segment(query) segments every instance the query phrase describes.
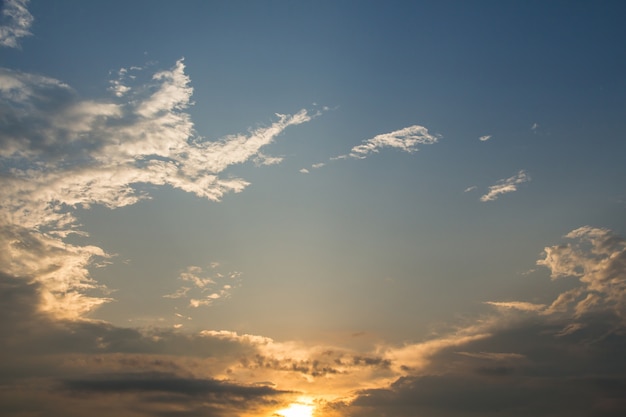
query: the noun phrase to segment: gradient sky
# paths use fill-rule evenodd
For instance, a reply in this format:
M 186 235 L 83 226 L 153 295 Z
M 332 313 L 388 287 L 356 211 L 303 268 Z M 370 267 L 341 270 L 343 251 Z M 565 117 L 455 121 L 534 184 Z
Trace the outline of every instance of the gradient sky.
M 626 3 L 619 1 L 118 1 L 3 0 L 0 19 L 0 404 L 4 416 L 128 416 L 309 417 L 622 416 L 626 414 L 626 117 Z

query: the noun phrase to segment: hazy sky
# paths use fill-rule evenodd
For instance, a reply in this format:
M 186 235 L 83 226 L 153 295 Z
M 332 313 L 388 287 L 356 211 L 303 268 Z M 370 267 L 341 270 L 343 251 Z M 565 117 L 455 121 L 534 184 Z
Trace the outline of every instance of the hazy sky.
M 619 1 L 119 1 L 3 0 L 0 21 L 0 408 L 6 416 L 430 417 L 501 416 L 622 416 L 626 414 L 626 29 L 626 3 Z

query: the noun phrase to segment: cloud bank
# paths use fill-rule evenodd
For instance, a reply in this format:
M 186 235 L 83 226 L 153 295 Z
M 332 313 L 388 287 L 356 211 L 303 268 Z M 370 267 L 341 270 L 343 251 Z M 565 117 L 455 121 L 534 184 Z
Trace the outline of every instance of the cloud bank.
M 304 395 L 315 395 L 320 415 L 337 417 L 391 415 L 402 417 L 417 415 L 450 416 L 492 415 L 519 416 L 621 416 L 626 410 L 623 394 L 626 378 L 623 350 L 626 345 L 626 240 L 609 230 L 584 226 L 565 235 L 566 243 L 547 246 L 537 264 L 547 269 L 553 279 L 570 279 L 574 285 L 543 305 L 526 301 L 489 301 L 489 311 L 458 326 L 421 341 L 395 345 L 381 343 L 368 349 L 357 350 L 322 344 L 313 345 L 295 341 L 276 341 L 269 337 L 224 330 L 207 330 L 191 335 L 172 330 L 119 328 L 105 323 L 54 319 L 36 310 L 41 284 L 0 274 L 0 329 L 6 337 L 1 345 L 0 368 L 4 387 L 0 394 L 6 415 L 54 410 L 69 416 L 89 415 L 160 416 L 166 410 L 183 415 L 243 416 L 270 415 Z M 196 266 L 181 272 L 184 281 L 203 288 L 212 284 Z

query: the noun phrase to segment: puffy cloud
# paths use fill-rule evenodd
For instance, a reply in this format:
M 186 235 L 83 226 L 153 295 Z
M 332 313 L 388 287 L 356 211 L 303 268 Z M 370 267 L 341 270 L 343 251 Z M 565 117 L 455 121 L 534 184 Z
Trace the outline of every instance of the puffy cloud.
M 0 22 L 0 46 L 15 48 L 20 48 L 19 39 L 23 37 L 31 35 L 29 30 L 34 19 L 27 8 L 29 0 L 5 0 L 2 10 L 2 14 Z
M 479 139 L 481 141 L 487 141 L 491 139 L 492 137 L 492 135 L 483 135 L 485 136 L 480 136 Z
M 412 153 L 418 151 L 418 145 L 426 145 L 438 142 L 440 136 L 429 133 L 428 129 L 422 126 L 414 125 L 392 132 L 378 135 L 364 141 L 359 145 L 352 148 L 349 154 L 338 156 L 330 159 L 343 159 L 350 158 L 363 159 L 373 153 L 378 153 L 381 148 L 395 148 L 405 152 Z
M 517 174 L 509 178 L 504 179 L 500 180 L 494 185 L 489 187 L 489 190 L 487 194 L 484 195 L 479 199 L 484 202 L 496 200 L 500 195 L 512 192 L 517 191 L 517 185 L 530 181 L 530 177 L 524 170 L 520 170 Z
M 545 258 L 539 260 L 537 264 L 550 269 L 552 279 L 571 277 L 578 279 L 580 285 L 576 288 L 563 293 L 549 306 L 549 312 L 573 312 L 576 316 L 580 316 L 597 311 L 611 310 L 626 322 L 626 240 L 607 229 L 585 226 L 568 233 L 565 237 L 569 240 L 568 244 L 551 246 L 544 248 Z

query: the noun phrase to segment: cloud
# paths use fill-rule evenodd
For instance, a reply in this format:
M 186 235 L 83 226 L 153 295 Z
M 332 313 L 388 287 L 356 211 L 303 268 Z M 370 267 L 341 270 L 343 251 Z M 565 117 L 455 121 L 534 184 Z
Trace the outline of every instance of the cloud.
M 466 193 L 474 190 L 477 189 L 477 186 L 469 186 L 471 187 L 467 187 L 464 191 Z
M 530 177 L 524 170 L 520 170 L 517 174 L 509 178 L 500 180 L 494 185 L 489 187 L 488 193 L 482 196 L 480 200 L 484 202 L 489 201 L 493 201 L 497 199 L 500 195 L 512 192 L 517 191 L 517 185 L 530 181 Z
M 210 271 L 207 271 L 200 267 L 196 266 L 190 266 L 180 273 L 178 279 L 194 287 L 182 286 L 173 293 L 167 294 L 163 296 L 164 298 L 175 299 L 189 299 L 189 306 L 196 308 L 202 306 L 208 306 L 220 299 L 229 298 L 233 290 L 241 285 L 239 279 L 241 275 L 239 272 L 231 272 L 224 274 L 214 270 L 220 266 L 217 262 L 210 265 Z
M 304 168 L 303 168 L 299 170 L 300 173 L 307 174 L 311 172 L 308 169 Z
M 551 305 L 538 304 L 520 301 L 486 303 L 497 308 L 496 312 L 480 316 L 453 333 L 420 343 L 392 349 L 395 353 L 391 367 L 405 373 L 388 385 L 358 391 L 354 396 L 325 403 L 323 415 L 337 417 L 392 415 L 400 417 L 419 415 L 444 416 L 501 415 L 513 417 L 530 415 L 541 416 L 619 416 L 626 412 L 623 391 L 626 387 L 626 363 L 622 352 L 626 344 L 626 323 L 624 319 L 624 303 L 626 295 L 626 240 L 608 230 L 586 226 L 574 230 L 565 236 L 569 243 L 545 247 L 544 257 L 536 263 L 548 268 L 552 279 L 577 279 L 579 285 L 559 295 Z
M 33 413 L 52 410 L 64 415 L 134 415 L 159 416 L 165 410 L 202 415 L 270 415 L 303 394 L 319 396 L 318 409 L 330 417 L 393 415 L 401 417 L 419 414 L 438 416 L 501 415 L 512 416 L 553 416 L 556 409 L 573 416 L 602 415 L 623 415 L 626 405 L 622 398 L 626 380 L 623 352 L 626 341 L 623 311 L 626 276 L 625 252 L 626 241 L 609 230 L 584 226 L 565 235 L 567 243 L 548 246 L 537 263 L 547 269 L 552 279 L 569 279 L 578 284 L 544 305 L 523 301 L 494 301 L 486 303 L 494 308 L 477 317 L 465 319 L 465 324 L 421 341 L 408 342 L 400 346 L 380 343 L 364 351 L 297 341 L 278 341 L 266 336 L 223 330 L 207 330 L 197 333 L 183 333 L 175 330 L 119 328 L 103 322 L 59 319 L 37 310 L 43 284 L 0 274 L 0 328 L 5 336 L 0 362 L 0 374 L 5 388 L 0 391 L 0 399 L 8 416 L 30 409 Z M 191 266 L 181 271 L 181 279 L 190 288 L 200 291 L 218 281 L 219 265 L 213 264 L 206 268 Z
M 487 141 L 491 139 L 492 137 L 492 135 L 486 135 L 479 137 L 479 140 L 482 141 Z
M 372 138 L 366 140 L 351 149 L 350 153 L 331 158 L 331 160 L 345 159 L 349 158 L 364 159 L 372 153 L 377 153 L 383 148 L 395 148 L 405 152 L 412 153 L 418 151 L 418 145 L 426 145 L 436 143 L 440 139 L 440 135 L 434 135 L 429 133 L 427 128 L 418 125 L 414 125 L 392 132 L 378 135 Z
M 0 19 L 0 46 L 15 48 L 20 48 L 19 39 L 31 35 L 29 30 L 34 19 L 27 8 L 29 0 L 5 0 L 2 10 L 2 15 Z
M 485 303 L 498 308 L 505 309 L 513 309 L 521 311 L 531 311 L 535 312 L 537 311 L 541 311 L 545 309 L 545 305 L 541 304 L 537 304 L 526 302 L 515 301 L 511 302 L 487 302 Z
M 286 128 L 307 122 L 317 115 L 302 110 L 293 115 L 277 114 L 277 120 L 265 127 L 211 141 L 198 135 L 186 110 L 191 104 L 192 89 L 182 58 L 170 69 L 156 72 L 147 84 L 141 84 L 125 70 L 124 88 L 116 83 L 112 99 L 84 100 L 68 85 L 52 78 L 0 68 L 0 105 L 3 115 L 0 125 L 0 161 L 2 165 L 0 183 L 4 197 L 0 205 L 0 230 L 3 253 L 3 272 L 42 283 L 42 308 L 51 314 L 76 318 L 111 299 L 103 296 L 85 295 L 86 291 L 107 290 L 90 279 L 88 269 L 112 256 L 96 247 L 72 245 L 64 239 L 72 233 L 80 233 L 74 214 L 74 208 L 97 205 L 114 208 L 133 204 L 149 197 L 145 185 L 168 185 L 213 201 L 219 201 L 225 193 L 240 192 L 249 184 L 246 180 L 234 177 L 223 178 L 219 175 L 230 166 L 251 161 L 261 164 L 276 164 L 280 159 L 262 154 L 262 149 L 273 142 Z M 229 292 L 227 287 L 215 293 L 221 298 Z
M 574 230 L 564 237 L 570 241 L 564 245 L 549 246 L 544 249 L 545 258 L 539 260 L 536 264 L 550 268 L 552 280 L 570 277 L 578 279 L 579 286 L 563 293 L 549 306 L 548 311 L 552 313 L 569 313 L 579 317 L 593 312 L 611 310 L 626 324 L 626 240 L 607 229 L 585 226 Z

